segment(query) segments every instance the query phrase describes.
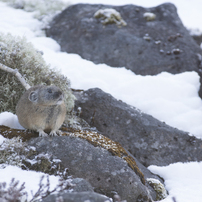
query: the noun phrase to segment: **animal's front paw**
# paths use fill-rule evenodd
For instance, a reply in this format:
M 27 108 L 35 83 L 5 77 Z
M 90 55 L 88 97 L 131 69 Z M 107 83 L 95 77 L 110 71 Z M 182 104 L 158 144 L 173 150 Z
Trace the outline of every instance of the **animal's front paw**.
M 49 135 L 53 137 L 54 136 L 61 136 L 62 134 L 63 133 L 59 130 L 55 131 L 51 131 Z
M 39 132 L 39 137 L 47 137 L 49 135 L 42 130 L 37 132 Z
M 56 132 L 57 131 L 51 131 L 49 135 L 53 137 L 56 136 L 58 136 Z

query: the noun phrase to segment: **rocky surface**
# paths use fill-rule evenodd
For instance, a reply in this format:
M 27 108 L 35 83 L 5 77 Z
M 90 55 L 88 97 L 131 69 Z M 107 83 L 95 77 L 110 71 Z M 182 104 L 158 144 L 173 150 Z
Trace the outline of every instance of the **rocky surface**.
M 168 165 L 171 163 L 179 162 L 198 161 L 202 161 L 202 140 L 198 139 L 193 136 L 189 136 L 188 133 L 178 130 L 167 125 L 133 107 L 115 99 L 110 95 L 97 88 L 91 89 L 81 92 L 73 92 L 77 98 L 76 103 L 76 108 L 81 107 L 81 117 L 91 125 L 97 128 L 101 132 L 111 139 L 118 142 L 140 161 L 144 166 L 154 165 L 163 166 Z
M 97 193 L 92 192 L 88 192 L 72 193 L 65 193 L 65 192 L 58 195 L 51 195 L 42 200 L 42 202 L 52 202 L 56 201 L 69 202 L 110 202 L 110 198 L 107 197 Z
M 37 133 L 30 131 L 9 128 L 4 126 L 0 126 L 0 132 L 4 137 L 8 138 L 5 143 L 1 145 L 3 150 L 0 153 L 0 158 L 3 156 L 7 157 L 2 159 L 2 163 L 5 163 L 15 165 L 27 170 L 34 170 L 53 175 L 60 175 L 65 179 L 69 176 L 73 176 L 72 184 L 77 185 L 71 188 L 74 192 L 88 191 L 92 191 L 94 190 L 103 193 L 105 189 L 109 189 L 109 193 L 111 188 L 107 188 L 112 184 L 112 188 L 113 190 L 110 197 L 116 192 L 119 194 L 118 190 L 122 189 L 122 184 L 128 183 L 126 179 L 122 180 L 121 177 L 125 178 L 125 175 L 128 175 L 132 181 L 138 179 L 137 185 L 140 181 L 142 189 L 149 189 L 150 194 L 154 200 L 158 198 L 160 193 L 156 192 L 147 181 L 148 178 L 158 180 L 160 184 L 164 182 L 159 177 L 153 174 L 134 157 L 117 142 L 115 142 L 95 131 L 89 129 L 83 130 L 78 130 L 71 128 L 62 127 L 63 135 L 64 137 L 57 137 L 53 140 L 51 136 L 44 139 L 39 138 Z M 93 177 L 97 175 L 99 177 L 90 180 L 92 181 L 102 181 L 99 183 L 93 182 L 93 189 L 89 181 L 89 175 L 91 174 L 84 172 L 90 168 L 89 172 L 93 173 Z M 104 168 L 105 164 L 105 158 L 103 155 L 103 150 L 107 156 L 108 153 L 110 158 L 114 161 L 109 163 L 108 157 L 106 162 L 107 166 L 106 168 L 108 173 L 106 177 Z M 103 168 L 99 168 L 97 159 L 94 161 L 91 153 L 94 153 L 94 149 L 97 151 L 96 156 L 102 156 L 99 158 L 99 164 L 103 164 Z M 81 144 L 72 144 L 71 142 L 75 137 Z M 113 176 L 106 179 L 112 169 L 114 171 Z M 118 180 L 113 180 L 117 174 L 119 184 L 116 184 Z M 108 182 L 99 187 L 101 183 L 106 180 Z M 120 166 L 124 166 L 120 171 L 116 171 Z M 133 190 L 133 186 L 129 187 L 129 191 Z M 64 145 L 68 146 L 69 150 L 66 149 Z M 85 150 L 80 148 L 85 146 Z M 81 155 L 83 160 L 80 162 Z M 79 162 L 77 165 L 74 161 Z M 51 141 L 53 145 L 49 145 Z M 58 146 L 58 150 L 54 148 Z M 82 150 L 79 154 L 78 150 Z M 123 173 L 127 170 L 126 174 Z M 117 168 L 116 164 L 118 164 L 118 168 Z
M 74 178 L 73 180 L 72 178 L 71 184 L 75 185 L 71 188 L 71 192 L 93 192 L 94 190 L 90 183 L 86 180 L 82 178 Z
M 200 35 L 192 35 L 193 38 L 199 46 L 202 44 L 202 34 L 198 34 Z
M 50 27 L 46 32 L 48 36 L 56 40 L 61 46 L 61 50 L 70 53 L 76 53 L 80 55 L 84 58 L 92 61 L 95 63 L 105 63 L 113 67 L 125 67 L 131 70 L 137 74 L 146 75 L 154 75 L 164 71 L 172 73 L 178 73 L 186 71 L 198 71 L 199 66 L 197 54 L 202 54 L 202 51 L 190 35 L 186 28 L 183 25 L 177 13 L 176 7 L 172 4 L 167 3 L 151 8 L 145 8 L 133 5 L 116 6 L 104 5 L 79 4 L 70 6 L 60 14 L 51 22 Z M 109 14 L 114 12 L 108 9 L 113 9 L 121 15 L 121 20 L 119 16 L 115 19 L 114 15 L 108 19 L 103 15 L 107 16 L 103 9 Z M 123 21 L 125 24 L 121 26 Z
M 95 147 L 85 140 L 78 138 L 79 137 L 63 136 L 65 137 L 41 138 L 33 138 L 28 141 L 28 144 L 36 148 L 37 153 L 46 153 L 54 156 L 54 158 L 61 160 L 61 166 L 68 168 L 68 174 L 74 177 L 84 178 L 86 180 L 94 187 L 94 191 L 107 196 L 112 197 L 116 193 L 118 193 L 122 199 L 127 200 L 127 202 L 132 202 L 138 200 L 151 201 L 151 197 L 146 186 L 142 183 L 139 177 L 128 165 L 126 161 L 117 156 L 113 156 L 110 152 L 105 149 L 99 147 Z

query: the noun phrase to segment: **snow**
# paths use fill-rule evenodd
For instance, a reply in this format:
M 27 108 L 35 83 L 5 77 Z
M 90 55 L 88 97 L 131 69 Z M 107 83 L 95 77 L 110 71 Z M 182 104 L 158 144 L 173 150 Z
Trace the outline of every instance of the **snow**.
M 96 12 L 94 15 L 95 18 L 97 15 L 103 15 L 108 18 L 109 18 L 113 15 L 118 16 L 120 18 L 121 18 L 120 13 L 114 9 L 109 9 L 111 8 L 107 9 L 101 9 L 97 11 Z
M 3 125 L 11 128 L 20 129 L 25 129 L 19 124 L 18 120 L 17 115 L 13 114 L 10 112 L 2 112 L 4 113 L 0 113 L 0 125 Z
M 180 74 L 174 75 L 164 72 L 155 76 L 144 76 L 136 75 L 132 72 L 124 68 L 113 68 L 105 64 L 100 64 L 96 65 L 89 61 L 82 59 L 79 55 L 73 54 L 68 54 L 60 51 L 60 47 L 57 42 L 50 38 L 45 37 L 44 33 L 41 31 L 42 23 L 33 17 L 35 13 L 29 13 L 19 9 L 15 9 L 8 6 L 4 3 L 0 2 L 0 31 L 5 33 L 9 32 L 14 35 L 25 36 L 38 50 L 43 51 L 45 61 L 51 65 L 51 68 L 55 68 L 59 70 L 70 79 L 72 88 L 86 90 L 90 88 L 98 87 L 116 98 L 140 109 L 144 112 L 150 114 L 160 120 L 172 126 L 185 131 L 202 139 L 202 102 L 198 95 L 198 91 L 200 86 L 199 77 L 196 72 L 187 72 Z M 202 162 L 191 162 L 186 164 L 180 163 L 172 164 L 166 167 L 150 166 L 150 170 L 164 178 L 166 187 L 169 192 L 169 196 L 163 202 L 171 202 L 173 196 L 179 202 L 201 201 L 202 195 L 200 184 L 202 180 Z M 201 10 L 202 4 L 202 0 L 195 0 L 191 1 L 185 0 L 169 0 L 177 6 L 179 14 L 184 24 L 188 28 L 202 30 L 202 14 Z M 33 171 L 23 171 L 17 167 L 9 166 L 0 170 L 0 182 L 6 181 L 8 184 L 13 176 L 21 182 L 26 182 L 26 190 L 36 190 L 41 174 Z M 133 0 L 72 0 L 71 3 L 96 3 L 120 5 L 131 3 L 145 7 L 155 6 L 165 2 L 164 0 L 143 1 Z M 0 125 L 5 125 L 14 128 L 20 129 L 21 127 L 18 122 L 16 115 L 8 112 L 4 112 L 0 114 Z M 5 140 L 0 134 L 0 145 Z M 57 180 L 53 178 L 53 186 Z M 69 0 L 62 0 L 67 2 Z
M 7 189 L 13 177 L 14 179 L 19 181 L 18 189 L 22 184 L 24 181 L 25 183 L 25 189 L 28 194 L 28 199 L 31 199 L 32 197 L 31 191 L 32 191 L 34 195 L 37 191 L 39 187 L 38 185 L 42 176 L 48 176 L 47 175 L 41 172 L 30 171 L 22 170 L 21 168 L 14 166 L 6 166 L 4 169 L 4 166 L 0 166 L 0 183 L 2 182 L 6 182 L 7 184 Z M 54 175 L 49 175 L 50 185 L 50 190 L 53 190 L 59 183 L 59 177 L 53 176 Z M 47 181 L 45 177 L 42 182 L 45 185 Z
M 40 31 L 41 24 L 42 23 L 33 18 L 33 13 L 29 13 L 25 12 L 22 10 L 18 9 L 14 9 L 10 7 L 6 6 L 6 4 L 1 2 L 0 3 L 0 13 L 1 17 L 0 22 L 0 32 L 4 32 L 5 33 L 9 32 L 22 37 L 22 36 L 26 36 L 26 37 L 28 40 L 32 38 L 42 34 L 41 29 Z
M 190 31 L 190 35 L 194 36 L 198 36 L 202 35 L 202 31 L 198 29 L 191 29 Z
M 198 202 L 202 201 L 201 181 L 202 177 L 202 162 L 198 163 L 199 162 L 194 162 L 190 163 L 178 163 L 172 164 L 168 166 L 163 167 L 153 166 L 149 166 L 149 170 L 154 173 L 160 175 L 165 181 L 165 186 L 169 193 L 168 197 L 165 199 L 161 201 L 164 202 L 173 202 L 172 197 L 174 196 L 177 202 Z
M 149 21 L 155 20 L 156 16 L 155 14 L 150 12 L 145 12 L 147 13 L 143 13 L 145 14 L 143 15 L 146 20 Z

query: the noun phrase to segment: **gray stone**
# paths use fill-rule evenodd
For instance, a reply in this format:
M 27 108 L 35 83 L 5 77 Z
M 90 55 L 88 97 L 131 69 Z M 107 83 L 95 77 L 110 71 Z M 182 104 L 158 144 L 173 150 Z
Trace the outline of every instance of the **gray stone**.
M 90 192 L 93 192 L 94 190 L 90 183 L 86 180 L 81 178 L 75 178 L 70 182 L 75 186 L 72 188 L 72 192 L 88 192 L 86 191 Z
M 176 129 L 169 126 L 131 106 L 117 100 L 110 95 L 97 88 L 91 89 L 81 92 L 73 92 L 77 99 L 75 104 L 76 108 L 80 106 L 82 110 L 81 117 L 92 126 L 97 128 L 102 133 L 111 139 L 118 142 L 134 156 L 145 166 L 153 165 L 164 166 L 177 162 L 202 161 L 202 140 L 198 139 L 193 136 L 189 136 L 188 133 Z
M 111 202 L 109 198 L 100 194 L 92 192 L 80 192 L 78 193 L 61 193 L 58 195 L 51 195 L 42 200 L 42 202 L 75 202 Z
M 126 5 L 122 6 L 79 4 L 73 5 L 69 7 L 60 14 L 54 18 L 50 25 L 50 27 L 46 32 L 48 36 L 56 40 L 61 46 L 61 50 L 70 53 L 76 53 L 80 55 L 84 58 L 92 61 L 95 63 L 105 63 L 113 67 L 125 67 L 131 70 L 137 74 L 146 75 L 154 75 L 164 71 L 172 73 L 180 73 L 186 71 L 198 71 L 199 66 L 197 54 L 202 54 L 202 51 L 190 35 L 186 28 L 183 25 L 177 13 L 176 7 L 170 3 L 167 3 L 151 8 L 145 8 L 133 5 Z M 94 15 L 99 9 L 104 9 L 106 8 L 112 8 L 120 13 L 122 18 L 128 24 L 125 26 L 117 26 L 115 23 L 103 25 L 100 19 L 95 18 Z M 144 14 L 149 12 L 155 14 L 155 18 L 151 20 L 145 19 Z
M 151 197 L 148 189 L 141 181 L 139 176 L 129 167 L 126 161 L 121 158 L 117 156 L 113 156 L 110 152 L 103 148 L 94 146 L 87 141 L 83 139 L 77 137 L 65 136 L 60 137 L 55 137 L 33 138 L 28 141 L 29 145 L 36 147 L 37 153 L 46 153 L 53 156 L 56 159 L 61 159 L 61 167 L 68 168 L 68 174 L 75 178 L 83 178 L 89 182 L 94 188 L 94 191 L 112 198 L 114 194 L 118 193 L 122 200 L 127 200 L 127 202 L 141 201 L 151 201 Z
M 199 46 L 202 44 L 202 34 L 198 35 L 192 35 L 193 38 Z

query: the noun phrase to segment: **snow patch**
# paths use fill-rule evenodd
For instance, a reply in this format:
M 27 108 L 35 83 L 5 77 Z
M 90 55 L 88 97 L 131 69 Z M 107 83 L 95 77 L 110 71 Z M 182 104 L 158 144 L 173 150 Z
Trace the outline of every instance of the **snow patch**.
M 166 166 L 161 167 L 152 165 L 148 167 L 149 170 L 155 174 L 156 174 L 162 177 L 165 181 L 165 186 L 167 190 L 169 193 L 168 197 L 165 199 L 161 201 L 164 202 L 173 202 L 172 197 L 175 197 L 177 202 L 197 202 L 201 201 L 202 197 L 201 187 L 202 173 L 202 162 L 198 163 L 199 162 L 193 162 L 189 163 L 177 163 Z
M 28 195 L 28 199 L 30 199 L 32 197 L 31 192 L 36 193 L 39 187 L 39 184 L 41 177 L 45 175 L 44 173 L 40 172 L 30 171 L 22 170 L 21 168 L 14 166 L 1 165 L 0 170 L 0 183 L 2 182 L 6 182 L 7 184 L 8 185 L 11 181 L 12 178 L 14 178 L 19 181 L 19 185 L 21 185 L 24 181 L 25 183 L 25 190 L 27 191 Z M 59 181 L 59 177 L 53 176 L 54 175 L 49 175 L 50 185 L 50 189 L 52 190 L 58 185 Z M 46 184 L 46 179 L 45 182 Z
M 3 125 L 11 128 L 18 129 L 24 129 L 20 124 L 18 120 L 17 115 L 14 114 L 10 112 L 4 112 L 0 113 L 0 125 Z

